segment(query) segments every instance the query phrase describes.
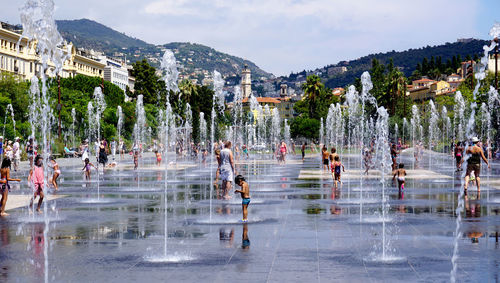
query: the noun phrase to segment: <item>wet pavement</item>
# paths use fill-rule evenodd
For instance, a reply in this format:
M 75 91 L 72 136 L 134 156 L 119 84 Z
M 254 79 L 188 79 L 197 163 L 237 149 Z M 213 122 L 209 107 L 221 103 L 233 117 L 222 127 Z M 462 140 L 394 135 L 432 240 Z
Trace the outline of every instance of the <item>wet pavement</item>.
M 132 170 L 132 159 L 127 155 L 116 169 L 106 169 L 98 184 L 95 170 L 91 182 L 84 181 L 78 159 L 61 161 L 60 198 L 47 202 L 44 216 L 30 215 L 25 205 L 9 211 L 10 216 L 0 219 L 0 282 L 107 282 L 141 281 L 150 282 L 176 281 L 223 282 L 346 282 L 449 281 L 455 229 L 455 211 L 461 180 L 449 157 L 441 155 L 426 156 L 412 179 L 408 178 L 404 191 L 400 193 L 388 177 L 383 183 L 376 177 L 360 178 L 358 157 L 354 155 L 343 158 L 348 173 L 341 187 L 336 189 L 328 173 L 321 172 L 318 157 L 309 157 L 303 162 L 293 155 L 289 164 L 281 165 L 261 157 L 253 156 L 237 166 L 238 173 L 247 177 L 250 187 L 249 223 L 241 224 L 241 200 L 239 194 L 227 201 L 217 199 L 214 190 L 210 201 L 210 167 L 191 161 L 179 161 L 177 167 L 170 166 L 165 190 L 165 169 L 154 166 L 152 157 L 145 158 L 137 171 Z M 498 240 L 500 229 L 500 163 L 496 162 L 488 172 L 483 165 L 481 195 L 471 186 L 466 200 L 461 230 L 457 276 L 459 282 L 498 282 L 500 275 L 500 248 Z M 19 186 L 14 185 L 10 195 L 27 195 L 31 192 L 24 180 Z M 382 188 L 387 194 L 387 214 L 383 219 Z M 413 163 L 408 154 L 401 158 L 411 173 Z M 25 178 L 25 170 L 11 175 Z M 167 220 L 164 211 L 165 194 L 167 198 Z M 168 238 L 165 242 L 165 222 Z M 307 173 L 308 178 L 298 178 Z

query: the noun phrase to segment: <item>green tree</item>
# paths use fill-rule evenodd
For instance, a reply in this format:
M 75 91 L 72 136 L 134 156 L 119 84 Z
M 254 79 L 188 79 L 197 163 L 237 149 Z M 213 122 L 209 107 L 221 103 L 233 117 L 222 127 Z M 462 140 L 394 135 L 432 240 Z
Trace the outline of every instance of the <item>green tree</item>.
M 154 104 L 158 104 L 158 95 L 162 93 L 161 89 L 163 89 L 159 78 L 156 74 L 156 69 L 149 64 L 145 58 L 143 60 L 135 62 L 133 65 L 132 74 L 135 78 L 135 83 L 134 87 L 135 91 L 135 95 L 142 94 L 144 103 Z
M 321 92 L 323 90 L 324 86 L 321 82 L 321 78 L 316 75 L 312 75 L 307 77 L 306 81 L 307 82 L 302 85 L 302 89 L 304 92 L 308 100 L 309 112 L 309 117 L 313 118 L 313 117 L 317 116 L 315 114 L 316 104 Z

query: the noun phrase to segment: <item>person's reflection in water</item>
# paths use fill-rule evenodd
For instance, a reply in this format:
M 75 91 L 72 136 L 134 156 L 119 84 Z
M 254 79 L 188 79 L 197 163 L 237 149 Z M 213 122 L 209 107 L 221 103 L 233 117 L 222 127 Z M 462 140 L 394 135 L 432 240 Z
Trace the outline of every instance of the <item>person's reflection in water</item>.
M 232 247 L 234 240 L 234 228 L 232 227 L 230 228 L 226 226 L 222 226 L 219 231 L 219 238 L 221 245 L 222 245 L 228 248 Z
M 231 214 L 231 210 L 229 206 L 230 205 L 224 204 L 216 208 L 216 213 L 220 215 L 229 215 Z
M 287 183 L 282 183 L 281 186 L 282 189 L 287 189 L 288 186 Z M 288 178 L 287 177 L 283 177 L 282 176 L 281 181 L 286 182 Z
M 468 220 L 468 222 L 472 222 L 474 223 L 479 222 L 479 220 L 475 220 L 472 218 L 480 218 L 481 216 L 481 207 L 479 202 L 475 201 L 471 204 L 468 194 L 464 194 L 465 209 L 466 211 L 465 218 L 469 218 L 472 220 Z M 472 224 L 466 233 L 467 237 L 469 237 L 470 238 L 472 243 L 479 243 L 479 238 L 483 236 L 484 234 L 477 225 L 473 224 Z M 477 200 L 481 199 L 480 198 L 480 194 L 478 192 L 477 196 Z
M 2 223 L 2 225 L 0 229 L 0 246 L 2 249 L 4 252 L 4 248 L 8 246 L 10 243 L 8 229 L 8 227 L 6 223 Z M 1 268 L 0 273 L 0 282 L 4 282 L 8 281 L 8 277 L 9 267 L 6 262 L 1 262 L 3 263 L 0 267 Z M 5 252 L 1 253 L 2 257 L 2 258 L 6 256 Z
M 44 235 L 44 223 L 38 223 L 33 226 L 29 248 L 33 253 L 32 257 L 34 268 L 36 278 L 44 278 L 45 265 L 44 244 L 45 240 Z
M 248 224 L 246 223 L 243 224 L 242 241 L 242 249 L 245 250 L 249 250 L 250 246 L 250 241 L 248 235 Z
M 404 204 L 400 204 L 398 207 L 398 212 L 402 213 L 406 213 L 406 206 Z M 405 191 L 399 190 L 398 195 L 398 199 L 400 200 L 404 200 L 404 192 Z
M 331 193 L 330 198 L 331 200 L 335 200 L 339 198 L 340 196 L 340 190 L 338 190 L 334 185 L 331 189 Z M 337 207 L 337 206 L 333 204 L 330 206 L 330 210 L 331 214 L 338 215 L 340 215 L 342 212 L 341 208 Z

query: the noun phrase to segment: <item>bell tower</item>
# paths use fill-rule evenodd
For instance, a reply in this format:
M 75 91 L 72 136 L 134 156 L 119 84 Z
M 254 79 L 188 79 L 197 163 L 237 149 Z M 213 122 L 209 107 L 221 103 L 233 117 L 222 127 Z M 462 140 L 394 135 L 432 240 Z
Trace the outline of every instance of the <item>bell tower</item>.
M 244 98 L 248 98 L 251 94 L 252 90 L 251 89 L 251 72 L 247 65 L 245 65 L 242 71 L 241 78 L 242 78 L 241 81 L 242 97 Z

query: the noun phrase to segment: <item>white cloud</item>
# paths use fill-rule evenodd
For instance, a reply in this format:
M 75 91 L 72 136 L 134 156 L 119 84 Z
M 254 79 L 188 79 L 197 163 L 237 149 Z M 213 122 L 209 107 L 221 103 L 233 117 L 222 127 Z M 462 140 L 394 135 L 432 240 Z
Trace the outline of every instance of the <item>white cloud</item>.
M 284 74 L 305 69 L 311 69 L 377 52 L 405 49 L 454 41 L 459 37 L 477 36 L 489 32 L 476 30 L 479 22 L 485 16 L 478 14 L 479 8 L 486 6 L 485 1 L 490 1 L 488 9 L 500 9 L 500 1 L 482 0 L 298 0 L 142 0 L 87 0 L 76 10 L 73 1 L 55 0 L 58 8 L 56 19 L 74 19 L 86 17 L 100 22 L 117 30 L 152 43 L 161 44 L 176 41 L 187 41 L 201 43 L 227 53 L 252 60 L 261 67 L 276 74 Z M 13 8 L 10 0 L 0 0 L 0 6 L 5 7 L 0 13 L 0 19 L 6 19 L 15 23 L 19 18 L 17 8 Z

